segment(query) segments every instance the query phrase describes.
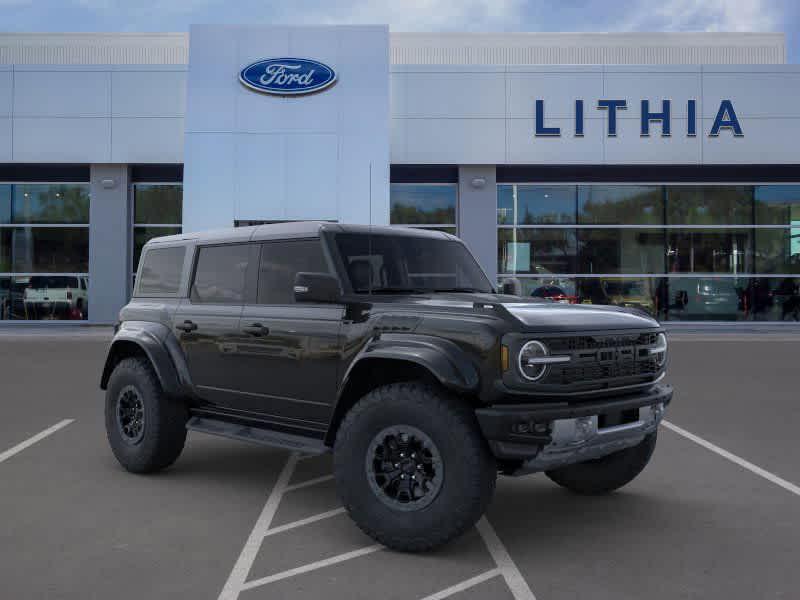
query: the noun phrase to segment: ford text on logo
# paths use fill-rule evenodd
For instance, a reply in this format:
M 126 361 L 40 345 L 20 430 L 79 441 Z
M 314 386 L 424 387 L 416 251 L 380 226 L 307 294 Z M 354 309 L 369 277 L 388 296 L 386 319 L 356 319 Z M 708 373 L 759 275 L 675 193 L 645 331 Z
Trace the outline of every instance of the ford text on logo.
M 320 91 L 332 85 L 336 80 L 336 72 L 325 64 L 313 60 L 294 58 L 275 58 L 261 60 L 251 64 L 242 69 L 239 75 L 239 79 L 245 86 L 260 92 L 279 95 L 300 95 Z
M 651 123 L 659 122 L 662 137 L 671 137 L 671 100 L 662 100 L 661 111 L 657 112 L 650 110 L 649 100 L 641 100 L 640 119 L 640 137 L 649 137 Z M 713 123 L 708 133 L 709 137 L 718 137 L 721 130 L 729 130 L 736 138 L 744 135 L 731 100 L 726 99 L 721 101 Z M 617 112 L 628 108 L 627 101 L 623 99 L 615 100 L 599 99 L 596 109 L 607 111 L 608 123 L 607 137 L 617 136 Z M 538 98 L 535 102 L 535 137 L 560 137 L 561 127 L 546 127 L 544 101 Z M 697 135 L 697 100 L 689 99 L 686 105 L 686 136 L 693 137 Z M 581 138 L 584 134 L 584 101 L 579 99 L 575 101 L 574 135 Z

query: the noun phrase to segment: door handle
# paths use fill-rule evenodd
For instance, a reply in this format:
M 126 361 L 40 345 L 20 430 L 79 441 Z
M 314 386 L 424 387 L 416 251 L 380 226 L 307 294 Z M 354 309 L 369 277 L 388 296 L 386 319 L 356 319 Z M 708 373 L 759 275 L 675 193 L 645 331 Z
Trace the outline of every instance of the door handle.
M 269 335 L 269 328 L 264 326 L 259 323 L 254 323 L 247 326 L 242 327 L 242 331 L 249 334 L 256 336 Z
M 183 323 L 175 325 L 175 329 L 181 330 L 188 333 L 197 329 L 198 328 L 197 324 L 189 320 L 185 320 Z

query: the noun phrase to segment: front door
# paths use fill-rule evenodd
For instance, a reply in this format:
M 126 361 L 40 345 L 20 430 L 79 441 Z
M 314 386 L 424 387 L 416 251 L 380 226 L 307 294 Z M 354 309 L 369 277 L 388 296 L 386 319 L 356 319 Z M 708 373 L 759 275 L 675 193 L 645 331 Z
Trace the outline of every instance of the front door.
M 337 368 L 340 351 L 340 330 L 344 309 L 343 305 L 329 304 L 295 303 L 293 289 L 296 272 L 331 272 L 324 256 L 320 239 L 268 241 L 262 244 L 258 271 L 257 296 L 255 304 L 246 304 L 241 315 L 240 340 L 238 347 L 241 379 L 239 383 L 237 406 L 261 413 L 287 425 L 324 429 L 331 415 L 336 395 Z
M 184 352 L 192 382 L 198 395 L 214 404 L 229 405 L 235 401 L 237 384 L 237 345 L 240 335 L 239 329 L 244 299 L 245 284 L 251 244 L 229 244 L 201 247 L 198 251 L 189 299 L 183 301 L 173 317 L 173 325 Z

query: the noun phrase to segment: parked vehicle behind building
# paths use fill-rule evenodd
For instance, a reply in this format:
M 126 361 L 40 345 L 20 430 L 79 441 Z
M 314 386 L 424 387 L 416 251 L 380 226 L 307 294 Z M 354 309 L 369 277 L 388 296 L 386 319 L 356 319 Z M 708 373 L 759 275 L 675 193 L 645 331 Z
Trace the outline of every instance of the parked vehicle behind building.
M 607 493 L 627 484 L 645 468 L 655 448 L 658 425 L 673 394 L 663 383 L 668 345 L 660 324 L 638 311 L 608 306 L 571 305 L 498 294 L 465 246 L 457 237 L 436 231 L 313 223 L 290 223 L 157 238 L 145 245 L 132 301 L 124 308 L 102 373 L 101 387 L 106 390 L 106 428 L 113 453 L 126 469 L 142 474 L 172 465 L 182 451 L 187 429 L 252 441 L 312 454 L 332 451 L 338 493 L 349 514 L 366 533 L 389 547 L 412 552 L 434 548 L 461 534 L 481 517 L 493 495 L 497 473 L 516 475 L 543 471 L 556 483 L 581 494 Z

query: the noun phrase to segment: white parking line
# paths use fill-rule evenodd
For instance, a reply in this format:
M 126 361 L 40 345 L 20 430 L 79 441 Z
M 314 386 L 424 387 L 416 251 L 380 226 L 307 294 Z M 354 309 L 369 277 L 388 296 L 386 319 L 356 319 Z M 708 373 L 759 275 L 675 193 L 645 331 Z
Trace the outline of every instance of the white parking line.
M 345 509 L 341 507 L 273 528 L 270 526 L 283 496 L 287 492 L 307 487 L 332 479 L 332 475 L 323 476 L 293 485 L 289 485 L 298 461 L 305 457 L 292 453 L 280 474 L 251 533 L 217 600 L 237 600 L 241 592 L 349 560 L 385 549 L 384 545 L 376 544 L 314 562 L 269 576 L 247 581 L 250 571 L 263 542 L 266 537 L 312 523 L 344 513 Z M 477 576 L 440 591 L 422 600 L 439 600 L 474 586 L 495 576 L 502 575 L 515 600 L 536 600 L 531 590 L 486 517 L 482 517 L 476 527 L 497 567 Z
M 662 420 L 661 424 L 668 429 L 698 444 L 715 453 L 740 466 L 798 496 L 800 496 L 800 487 L 774 474 L 769 472 L 758 466 L 684 429 L 665 420 Z
M 296 484 L 288 486 L 285 490 L 285 492 L 289 492 L 311 486 L 328 481 L 332 480 L 334 478 L 333 475 L 326 475 L 309 480 Z
M 482 574 L 466 580 L 426 597 L 420 600 L 442 600 L 452 595 L 466 590 L 492 578 L 500 575 L 500 570 L 496 568 L 488 571 Z
M 300 574 L 319 569 L 382 550 L 386 547 L 379 544 L 368 546 L 346 553 L 311 563 L 302 566 L 248 582 L 243 585 L 241 589 L 243 591 L 268 584 Z
M 272 490 L 253 529 L 250 534 L 218 598 L 220 600 L 236 600 L 243 589 L 248 575 L 280 503 L 281 498 L 295 469 L 298 459 L 297 453 L 291 453 Z
M 515 600 L 536 600 L 534 595 L 521 573 L 489 522 L 484 515 L 478 522 L 476 526 L 487 547 Z
M 75 421 L 73 419 L 65 419 L 35 435 L 7 450 L 1 453 L 0 454 L 0 464 L 20 452 L 70 424 Z
M 335 516 L 346 512 L 344 506 L 336 509 L 322 513 L 306 518 L 273 528 L 271 528 L 263 535 L 266 537 L 309 524 Z

